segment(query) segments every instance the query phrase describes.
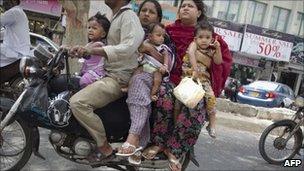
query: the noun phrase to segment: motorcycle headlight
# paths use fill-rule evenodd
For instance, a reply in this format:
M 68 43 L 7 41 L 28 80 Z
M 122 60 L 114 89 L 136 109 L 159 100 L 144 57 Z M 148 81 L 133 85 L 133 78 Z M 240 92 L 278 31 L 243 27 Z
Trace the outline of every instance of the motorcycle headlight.
M 31 76 L 31 75 L 36 73 L 38 68 L 37 67 L 36 63 L 35 62 L 35 58 L 33 57 L 26 57 L 28 56 L 21 58 L 20 65 L 19 63 L 19 68 L 20 72 L 24 78 L 27 78 Z
M 300 96 L 297 96 L 295 100 L 295 105 L 299 107 L 303 107 L 304 105 L 304 98 Z

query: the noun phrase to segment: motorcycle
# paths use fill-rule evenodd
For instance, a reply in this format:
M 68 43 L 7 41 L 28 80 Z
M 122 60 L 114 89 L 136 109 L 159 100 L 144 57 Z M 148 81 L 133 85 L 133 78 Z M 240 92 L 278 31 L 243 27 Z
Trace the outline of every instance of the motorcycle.
M 0 126 L 0 170 L 18 170 L 22 169 L 29 159 L 32 153 L 42 159 L 46 159 L 39 153 L 39 145 L 40 137 L 38 127 L 46 128 L 51 131 L 49 135 L 49 141 L 58 155 L 74 162 L 82 164 L 89 165 L 94 168 L 96 167 L 105 166 L 121 170 L 135 170 L 139 167 L 157 169 L 161 169 L 168 168 L 168 162 L 167 157 L 163 154 L 158 154 L 156 158 L 152 160 L 147 160 L 143 158 L 141 164 L 137 165 L 130 164 L 126 158 L 117 156 L 110 160 L 103 160 L 96 162 L 92 162 L 86 158 L 93 153 L 96 147 L 96 143 L 89 134 L 78 122 L 73 116 L 69 104 L 69 98 L 80 89 L 72 83 L 78 83 L 77 78 L 70 75 L 68 60 L 68 55 L 66 50 L 60 50 L 47 62 L 46 67 L 41 61 L 39 57 L 25 57 L 21 59 L 20 66 L 20 70 L 23 76 L 27 78 L 28 82 L 26 87 L 17 100 L 4 97 L 0 97 L 0 117 L 1 121 Z M 130 124 L 130 116 L 126 101 L 126 95 L 102 108 L 94 111 L 102 120 L 106 131 L 107 139 L 113 148 L 121 146 L 127 137 Z M 193 148 L 179 159 L 184 171 L 188 165 L 190 160 L 199 166 L 193 155 Z M 59 78 L 53 70 L 61 70 L 65 67 L 67 74 L 59 81 L 55 81 Z M 6 161 L 7 163 L 1 162 Z
M 271 164 L 275 164 L 279 165 L 283 163 L 288 159 L 292 159 L 296 154 L 301 155 L 299 150 L 304 148 L 303 139 L 303 134 L 301 126 L 304 126 L 304 97 L 298 96 L 295 101 L 295 105 L 299 108 L 298 109 L 292 118 L 283 120 L 277 121 L 272 124 L 265 129 L 262 134 L 259 141 L 259 151 L 264 160 Z

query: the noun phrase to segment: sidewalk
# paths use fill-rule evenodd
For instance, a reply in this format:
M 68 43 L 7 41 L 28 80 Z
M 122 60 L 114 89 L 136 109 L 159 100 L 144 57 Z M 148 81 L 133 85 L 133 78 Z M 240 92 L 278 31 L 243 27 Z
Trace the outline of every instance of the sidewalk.
M 268 108 L 252 106 L 253 105 L 242 104 L 229 101 L 231 100 L 221 98 L 217 98 L 217 107 L 216 105 L 217 110 L 227 113 L 233 113 L 240 114 L 245 116 L 250 117 L 261 119 L 266 119 L 275 121 L 277 120 L 288 119 L 292 117 L 294 114 L 296 112 L 289 109 L 283 108 Z
M 291 118 L 295 112 L 289 109 L 281 108 L 271 108 L 257 107 L 245 104 L 235 103 L 227 99 L 217 98 L 217 124 L 240 130 L 258 133 L 261 133 L 265 128 L 273 123 L 273 121 Z
M 239 130 L 252 132 L 257 133 L 261 133 L 265 128 L 273 123 L 271 120 L 260 119 L 253 117 L 249 117 L 239 114 L 229 113 L 227 112 L 217 111 L 216 118 L 216 125 L 220 125 L 231 128 Z

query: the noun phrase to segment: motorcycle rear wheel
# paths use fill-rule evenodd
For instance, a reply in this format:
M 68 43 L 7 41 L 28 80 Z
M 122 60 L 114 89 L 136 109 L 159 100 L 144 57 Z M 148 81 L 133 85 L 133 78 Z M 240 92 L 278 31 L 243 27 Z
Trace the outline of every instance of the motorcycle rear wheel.
M 294 133 L 290 139 L 288 140 L 286 144 L 282 144 L 282 143 L 289 134 L 294 128 L 296 125 L 295 121 L 289 120 L 283 120 L 274 123 L 266 128 L 263 132 L 260 138 L 259 143 L 259 151 L 261 155 L 267 162 L 271 164 L 275 164 L 279 165 L 283 163 L 286 159 L 291 159 L 297 154 L 301 147 L 303 138 L 301 129 L 300 129 Z M 280 153 L 284 150 L 288 150 L 291 151 L 282 157 L 278 157 L 282 155 L 278 155 L 272 156 L 270 152 L 267 147 L 269 145 L 273 147 L 276 152 Z M 279 128 L 284 128 L 280 131 L 280 135 L 278 135 L 274 136 L 272 132 L 274 130 Z M 291 149 L 285 148 L 287 147 L 289 143 L 293 144 Z M 268 137 L 272 141 L 267 141 Z
M 32 146 L 33 138 L 32 138 L 29 126 L 22 120 L 18 118 L 16 120 L 7 125 L 1 133 L 0 138 L 0 170 L 11 170 L 13 171 L 22 169 L 24 166 L 28 161 L 31 156 L 32 152 Z M 18 139 L 18 134 L 15 133 L 19 131 L 20 133 L 19 137 Z

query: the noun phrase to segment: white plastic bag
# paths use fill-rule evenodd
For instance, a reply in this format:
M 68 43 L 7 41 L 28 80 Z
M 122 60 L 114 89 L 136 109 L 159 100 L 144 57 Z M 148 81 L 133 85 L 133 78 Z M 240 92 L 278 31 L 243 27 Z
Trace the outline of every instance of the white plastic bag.
M 204 97 L 205 93 L 205 91 L 202 86 L 202 85 L 198 78 L 197 81 L 199 83 L 194 82 L 193 78 L 188 77 L 184 77 L 176 88 L 174 88 L 174 92 L 173 92 L 176 98 L 183 103 L 183 104 L 192 109 L 196 107 L 200 100 Z

